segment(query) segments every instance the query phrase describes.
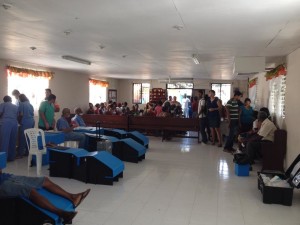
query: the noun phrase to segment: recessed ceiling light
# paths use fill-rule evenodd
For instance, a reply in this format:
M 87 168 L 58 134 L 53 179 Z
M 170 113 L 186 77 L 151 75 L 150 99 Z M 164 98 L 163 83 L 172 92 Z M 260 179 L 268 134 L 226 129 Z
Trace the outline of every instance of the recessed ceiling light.
M 104 45 L 100 44 L 99 47 L 100 49 L 104 49 L 106 47 Z
M 70 30 L 65 30 L 64 32 L 67 37 L 69 35 L 73 32 Z
M 31 51 L 32 49 L 33 51 L 37 49 L 35 46 L 30 47 Z
M 123 58 L 126 58 L 128 56 L 126 55 L 122 55 Z
M 179 30 L 182 30 L 184 27 L 181 25 L 174 25 L 172 28 Z
M 2 6 L 5 10 L 7 10 L 11 8 L 13 6 L 7 3 L 3 3 Z

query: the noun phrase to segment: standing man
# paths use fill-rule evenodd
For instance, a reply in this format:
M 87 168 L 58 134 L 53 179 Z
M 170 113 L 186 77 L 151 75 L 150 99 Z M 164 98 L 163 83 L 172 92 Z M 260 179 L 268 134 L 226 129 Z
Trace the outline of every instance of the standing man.
M 233 148 L 234 140 L 235 135 L 237 135 L 239 127 L 239 102 L 242 95 L 243 94 L 239 91 L 235 91 L 234 93 L 234 97 L 229 100 L 226 105 L 226 113 L 229 125 L 229 134 L 226 141 L 223 151 L 231 153 L 235 151 Z
M 185 94 L 184 94 L 182 102 L 183 110 L 185 118 L 189 118 L 189 107 L 190 99 L 186 97 L 188 96 Z
M 14 104 L 17 106 L 19 106 L 20 100 L 19 101 L 20 92 L 16 89 L 15 88 L 12 92 L 13 97 L 14 96 L 16 100 Z
M 52 93 L 51 89 L 47 88 L 46 90 L 45 88 L 45 100 L 47 100 L 47 99 Z
M 204 97 L 204 94 L 202 90 L 200 90 L 199 93 L 199 97 L 200 99 L 198 105 L 198 113 L 200 121 L 200 130 L 203 144 L 207 144 L 208 140 L 207 135 L 205 130 L 208 126 L 207 113 L 206 101 Z
M 56 98 L 56 96 L 52 94 L 50 94 L 47 99 L 40 104 L 39 111 L 39 120 L 38 127 L 43 130 L 54 130 L 55 126 L 55 121 L 54 114 L 55 108 L 54 110 L 54 105 Z
M 18 114 L 18 106 L 12 104 L 12 98 L 9 96 L 5 96 L 3 99 L 4 103 L 0 104 L 0 117 L 2 120 L 2 124 L 0 134 L 0 151 L 2 152 L 6 152 L 7 156 L 8 156 L 7 160 L 12 162 L 15 158 L 16 150 L 16 144 L 18 128 L 17 116 Z

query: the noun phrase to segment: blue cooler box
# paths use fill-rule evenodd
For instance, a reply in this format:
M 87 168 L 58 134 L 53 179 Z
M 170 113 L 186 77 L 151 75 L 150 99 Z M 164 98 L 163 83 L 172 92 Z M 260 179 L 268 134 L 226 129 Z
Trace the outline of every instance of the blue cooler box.
M 249 164 L 244 165 L 240 165 L 235 163 L 235 174 L 238 176 L 249 176 L 249 172 L 250 166 Z

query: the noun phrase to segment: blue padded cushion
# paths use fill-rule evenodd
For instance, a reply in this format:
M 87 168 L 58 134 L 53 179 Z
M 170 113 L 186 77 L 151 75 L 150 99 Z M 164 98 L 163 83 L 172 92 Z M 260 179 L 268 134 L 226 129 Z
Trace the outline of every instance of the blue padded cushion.
M 4 152 L 0 152 L 0 169 L 2 169 L 6 168 L 6 161 L 7 161 L 6 157 L 6 153 Z
M 81 164 L 80 163 L 80 157 L 85 157 L 89 155 L 94 154 L 92 153 L 87 151 L 87 150 L 79 148 L 72 148 L 65 150 L 61 150 L 49 148 L 50 151 L 54 151 L 66 154 L 70 154 L 74 155 L 77 159 L 77 165 Z
M 113 173 L 113 177 L 117 176 L 118 175 L 122 172 L 123 172 L 125 167 L 123 162 L 119 159 L 116 157 L 105 151 L 101 151 L 97 154 L 93 156 L 95 158 L 104 164 L 111 169 Z
M 74 211 L 73 204 L 72 202 L 58 195 L 52 193 L 42 188 L 37 190 L 39 194 L 40 194 L 49 200 L 52 204 L 58 208 L 62 209 L 66 211 Z M 50 217 L 55 221 L 56 225 L 61 225 L 62 223 L 62 222 L 58 215 L 55 214 L 47 210 L 41 208 L 35 204 L 30 201 L 30 200 L 26 198 L 21 198 L 33 206 L 38 209 L 45 214 Z
M 127 139 L 122 139 L 122 141 L 131 147 L 138 152 L 138 155 L 139 157 L 145 154 L 146 152 L 146 147 L 145 147 L 134 140 L 130 138 L 125 138 Z
M 128 132 L 130 133 L 138 138 L 144 142 L 144 145 L 148 145 L 149 143 L 149 138 L 144 135 L 141 133 L 137 131 L 131 131 L 133 132 Z

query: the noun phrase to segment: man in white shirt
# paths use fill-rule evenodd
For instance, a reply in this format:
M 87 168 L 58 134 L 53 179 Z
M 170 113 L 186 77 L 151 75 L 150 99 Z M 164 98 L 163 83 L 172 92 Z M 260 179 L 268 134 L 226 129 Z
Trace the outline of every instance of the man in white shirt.
M 190 99 L 186 97 L 188 96 L 185 94 L 184 94 L 182 102 L 183 110 L 185 118 L 189 118 L 189 106 L 188 108 L 190 101 Z
M 208 140 L 207 135 L 205 130 L 208 126 L 208 121 L 206 116 L 207 114 L 206 102 L 204 96 L 204 94 L 202 90 L 200 90 L 199 93 L 199 97 L 198 112 L 199 117 L 200 121 L 200 131 L 202 139 L 202 142 L 205 144 L 207 144 Z
M 274 133 L 277 129 L 273 122 L 268 119 L 268 115 L 265 112 L 261 111 L 258 114 L 258 121 L 261 122 L 261 126 L 256 136 L 255 140 L 251 140 L 251 141 L 247 143 L 247 147 L 246 151 L 250 161 L 250 164 L 253 164 L 256 153 L 261 153 L 261 143 L 264 142 L 273 142 L 274 140 Z

